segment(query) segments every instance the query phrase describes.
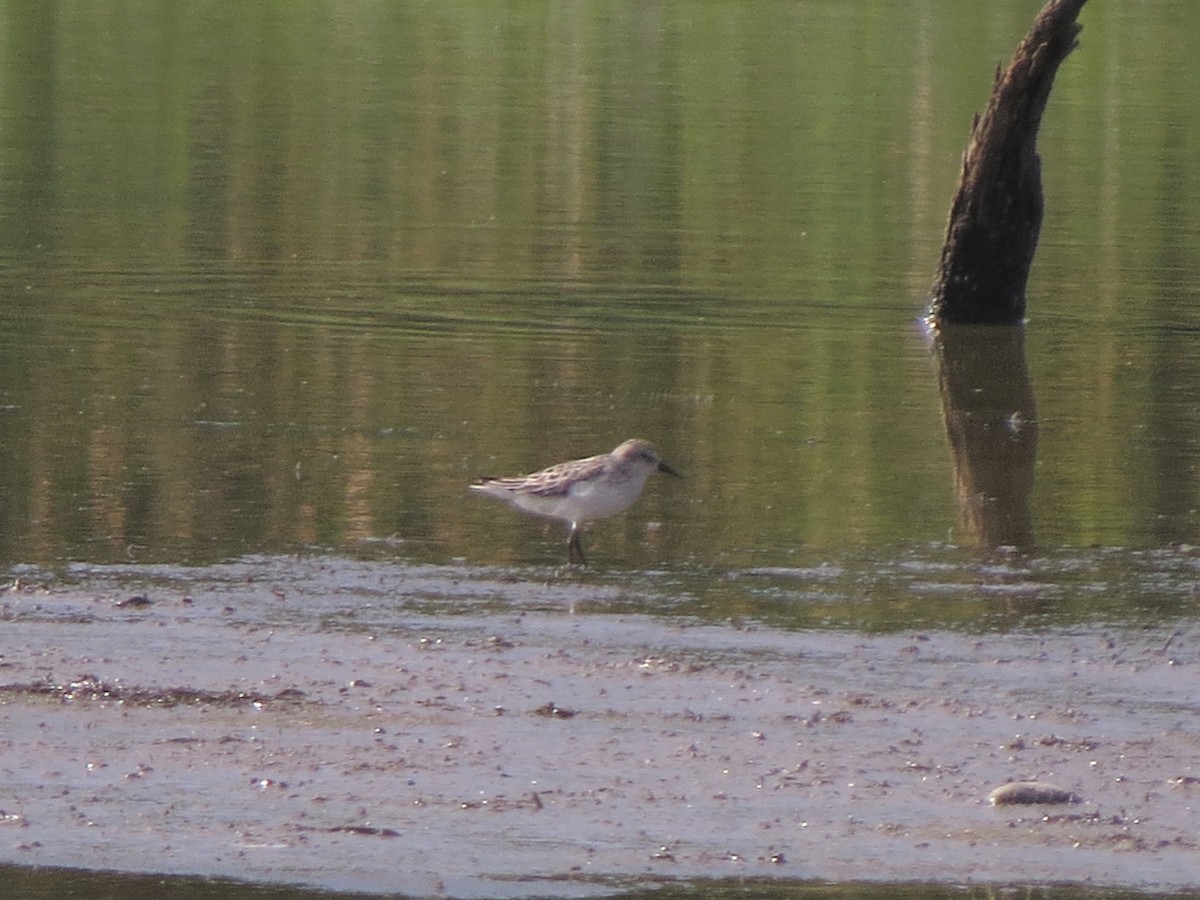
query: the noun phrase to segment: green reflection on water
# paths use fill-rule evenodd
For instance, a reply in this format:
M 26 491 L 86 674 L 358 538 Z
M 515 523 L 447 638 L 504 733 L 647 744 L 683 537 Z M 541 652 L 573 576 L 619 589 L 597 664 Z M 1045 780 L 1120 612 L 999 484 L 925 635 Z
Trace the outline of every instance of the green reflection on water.
M 1025 28 L 1032 6 L 1015 0 L 980 11 L 962 4 L 662 4 L 633 10 L 600 3 L 504 10 L 478 4 L 94 6 L 0 4 L 0 325 L 0 561 L 212 560 L 252 552 L 356 548 L 362 540 L 395 537 L 399 554 L 422 561 L 554 563 L 562 535 L 467 498 L 464 485 L 480 472 L 525 470 L 607 449 L 632 434 L 652 438 L 689 476 L 684 484 L 653 487 L 626 519 L 597 525 L 590 545 L 607 565 L 777 566 L 850 552 L 971 541 L 961 532 L 934 365 L 914 326 L 932 270 L 969 115 L 983 104 L 991 71 Z M 1049 212 L 1033 280 L 1026 356 L 1041 421 L 1029 514 L 1040 545 L 1159 546 L 1200 540 L 1200 364 L 1192 346 L 1200 320 L 1188 274 L 1197 268 L 1194 117 L 1185 114 L 1200 85 L 1187 40 L 1190 6 L 1177 0 L 1146 9 L 1099 3 L 1085 7 L 1083 43 L 1055 85 L 1043 141 Z

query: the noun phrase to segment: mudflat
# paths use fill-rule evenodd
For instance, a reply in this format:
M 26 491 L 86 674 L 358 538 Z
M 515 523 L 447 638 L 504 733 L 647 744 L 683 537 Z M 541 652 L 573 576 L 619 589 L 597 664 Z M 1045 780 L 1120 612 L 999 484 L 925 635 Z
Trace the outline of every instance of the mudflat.
M 648 882 L 732 877 L 792 879 L 1083 884 L 1163 891 L 1200 887 L 1200 685 L 1196 628 L 1083 627 L 989 634 L 934 631 L 883 634 L 781 629 L 605 611 L 603 589 L 534 583 L 492 574 L 471 589 L 496 599 L 453 609 L 463 580 L 445 572 L 346 576 L 315 565 L 297 577 L 232 575 L 16 581 L 0 599 L 0 863 L 215 875 L 358 891 L 470 897 L 591 894 Z M 988 794 L 1006 782 L 1034 780 L 1061 786 L 1076 802 L 992 806 Z M 392 600 L 413 589 L 444 600 L 436 613 L 411 603 L 392 615 Z

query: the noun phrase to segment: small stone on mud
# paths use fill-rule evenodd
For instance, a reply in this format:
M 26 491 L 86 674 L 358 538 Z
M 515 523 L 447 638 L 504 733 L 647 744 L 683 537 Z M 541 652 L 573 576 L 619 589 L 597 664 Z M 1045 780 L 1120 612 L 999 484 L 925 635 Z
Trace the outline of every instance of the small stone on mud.
M 534 710 L 534 714 L 539 716 L 559 718 L 572 718 L 578 713 L 574 710 L 560 707 L 556 704 L 552 702 L 548 703 Z
M 992 791 L 989 796 L 989 803 L 993 805 L 1038 804 L 1051 804 L 1079 802 L 1080 798 L 1070 791 L 1049 783 L 1034 781 L 1008 783 Z

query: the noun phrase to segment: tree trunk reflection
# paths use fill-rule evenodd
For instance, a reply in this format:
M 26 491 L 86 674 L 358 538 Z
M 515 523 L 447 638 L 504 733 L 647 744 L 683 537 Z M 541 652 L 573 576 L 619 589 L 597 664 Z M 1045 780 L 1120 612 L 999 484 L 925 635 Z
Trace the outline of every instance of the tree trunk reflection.
M 943 414 L 952 453 L 960 530 L 983 546 L 1030 547 L 1035 539 L 1029 501 L 1033 480 L 1038 430 L 1035 402 L 1024 355 L 1024 330 L 1022 326 L 943 325 L 937 330 L 936 343 Z

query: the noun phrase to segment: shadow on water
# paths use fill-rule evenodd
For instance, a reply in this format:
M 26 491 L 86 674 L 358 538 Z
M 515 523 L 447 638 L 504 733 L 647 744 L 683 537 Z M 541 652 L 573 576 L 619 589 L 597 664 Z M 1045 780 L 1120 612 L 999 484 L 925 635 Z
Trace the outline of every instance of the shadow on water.
M 960 886 L 919 883 L 884 884 L 803 882 L 762 879 L 739 879 L 687 882 L 624 884 L 582 879 L 523 886 L 519 883 L 498 884 L 492 896 L 516 898 L 530 896 L 609 896 L 635 900 L 723 900 L 730 897 L 740 900 L 822 900 L 974 900 L 999 896 L 1045 900 L 1145 900 L 1172 895 L 1068 886 L 1031 888 L 984 884 Z M 9 900 L 84 898 L 91 900 L 365 900 L 378 894 L 333 892 L 302 887 L 258 884 L 219 879 L 134 875 L 55 868 L 34 869 L 0 866 L 0 881 Z
M 953 458 L 954 481 L 960 532 L 983 546 L 1031 549 L 1035 539 L 1030 503 L 1037 452 L 1038 430 L 1035 400 L 1026 365 L 1023 326 L 981 325 L 944 325 L 936 332 L 935 343 L 943 416 Z

